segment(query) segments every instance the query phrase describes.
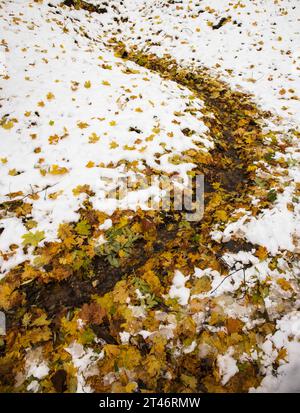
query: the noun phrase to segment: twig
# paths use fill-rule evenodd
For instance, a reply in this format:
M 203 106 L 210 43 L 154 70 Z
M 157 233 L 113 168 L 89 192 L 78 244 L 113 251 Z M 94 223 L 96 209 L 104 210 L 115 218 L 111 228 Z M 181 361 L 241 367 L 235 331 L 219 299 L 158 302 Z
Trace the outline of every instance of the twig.
M 210 294 L 212 294 L 222 285 L 225 280 L 234 274 L 241 270 L 243 270 L 244 282 L 245 286 L 246 284 L 246 277 L 245 270 L 251 266 L 253 264 L 248 264 L 244 265 L 240 262 L 238 261 L 230 268 L 236 267 L 236 264 L 239 263 L 243 265 L 241 268 L 237 269 L 234 271 L 230 273 L 222 279 L 222 280 L 214 289 Z
M 248 288 L 246 282 L 246 278 L 245 267 L 243 267 L 243 277 L 244 281 L 243 279 L 244 282 L 243 283 L 245 287 L 245 291 L 244 289 L 243 294 L 239 299 L 238 297 L 238 300 L 242 300 L 245 297 L 248 290 Z
M 225 280 L 234 274 L 241 270 L 241 269 L 241 268 L 234 271 L 231 273 L 230 273 L 222 279 L 222 280 L 212 292 L 211 290 L 211 294 L 212 294 L 222 285 Z
M 56 185 L 59 184 L 57 183 L 59 182 L 55 183 L 51 185 L 47 185 L 43 188 L 34 192 L 32 188 L 32 187 L 31 183 L 30 185 L 32 192 L 29 194 L 28 194 L 21 198 L 21 200 L 23 200 L 28 197 L 34 195 L 35 195 L 44 191 L 46 191 L 50 188 L 51 188 Z

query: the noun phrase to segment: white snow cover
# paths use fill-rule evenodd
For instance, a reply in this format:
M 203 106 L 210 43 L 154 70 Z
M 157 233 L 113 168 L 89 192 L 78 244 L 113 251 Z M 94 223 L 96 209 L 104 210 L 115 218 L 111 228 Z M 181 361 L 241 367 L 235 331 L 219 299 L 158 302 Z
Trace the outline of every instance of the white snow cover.
M 94 352 L 92 348 L 84 348 L 80 343 L 73 342 L 69 347 L 65 349 L 72 357 L 74 365 L 77 369 L 77 393 L 89 393 L 93 392 L 92 388 L 86 383 L 86 379 L 91 376 L 97 374 L 98 370 L 97 366 L 97 362 L 103 358 L 104 354 L 103 352 L 98 354 Z
M 244 237 L 249 241 L 254 244 L 265 246 L 271 254 L 275 254 L 282 250 L 295 251 L 299 250 L 298 244 L 295 244 L 295 240 L 300 238 L 300 207 L 296 204 L 293 212 L 288 209 L 288 203 L 292 200 L 292 195 L 290 191 L 286 191 L 286 193 L 279 195 L 273 208 L 264 211 L 259 217 L 253 217 L 245 215 L 237 221 L 227 225 L 224 231 L 221 233 L 217 231 L 213 234 L 215 239 L 221 239 L 226 242 L 230 240 L 235 233 L 240 237 Z
M 189 276 L 185 277 L 180 271 L 176 270 L 174 275 L 173 282 L 170 289 L 169 294 L 170 298 L 177 298 L 179 303 L 182 305 L 186 305 L 188 302 L 190 294 L 190 289 L 184 286 L 186 282 L 189 278 Z
M 277 323 L 277 330 L 273 336 L 270 336 L 268 341 L 269 345 L 265 349 L 268 355 L 274 347 L 275 349 L 275 359 L 277 354 L 276 349 L 287 348 L 288 362 L 283 362 L 277 371 L 278 374 L 276 378 L 271 374 L 272 366 L 270 362 L 266 367 L 269 373 L 263 380 L 260 386 L 256 389 L 249 389 L 253 392 L 274 392 L 278 393 L 293 392 L 300 393 L 300 311 L 294 311 L 280 319 Z
M 18 372 L 16 379 L 16 385 L 20 385 L 26 380 L 31 380 L 27 386 L 27 390 L 31 392 L 38 392 L 40 389 L 39 380 L 40 380 L 47 376 L 49 372 L 49 368 L 46 360 L 44 360 L 41 347 L 36 347 L 38 348 L 28 350 L 26 355 L 25 360 L 24 372 Z
M 212 2 L 211 0 L 174 2 L 150 0 L 123 0 L 123 7 L 115 3 L 120 11 L 129 17 L 129 22 L 122 27 L 122 33 L 116 34 L 130 44 L 135 44 L 159 55 L 169 53 L 179 61 L 189 64 L 199 64 L 213 69 L 234 87 L 241 87 L 253 93 L 258 102 L 266 108 L 292 118 L 298 122 L 300 111 L 299 91 L 300 85 L 299 71 L 300 67 L 300 32 L 299 27 L 300 3 L 296 0 L 260 0 L 242 1 L 220 0 Z M 214 28 L 223 17 L 229 20 L 218 29 Z M 134 21 L 134 30 L 132 30 L 132 21 Z
M 232 377 L 239 371 L 237 365 L 236 360 L 232 357 L 233 353 L 233 349 L 230 347 L 224 355 L 219 355 L 217 359 L 218 367 L 219 365 L 219 370 L 221 377 L 221 381 L 222 385 L 225 385 L 230 379 Z
M 8 201 L 10 192 L 22 192 L 15 199 L 26 197 L 26 201 L 33 204 L 32 219 L 38 223 L 36 230 L 45 231 L 45 241 L 55 241 L 59 224 L 79 220 L 77 211 L 85 198 L 85 194 L 74 195 L 73 190 L 79 185 L 89 185 L 96 195 L 90 199 L 95 209 L 111 213 L 118 207 L 129 208 L 146 207 L 147 198 L 161 193 L 155 184 L 144 190 L 131 191 L 126 199 L 119 201 L 104 196 L 118 186 L 118 179 L 132 174 L 122 165 L 117 166 L 120 161 L 134 162 L 138 170 L 143 171 L 146 165 L 167 173 L 176 173 L 184 177 L 194 167 L 192 163 L 176 164 L 170 162 L 170 156 L 180 155 L 185 150 L 201 147 L 206 151 L 214 145 L 207 134 L 207 128 L 201 120 L 203 103 L 198 99 L 190 100 L 191 92 L 173 82 L 162 80 L 159 76 L 128 62 L 118 59 L 104 46 L 103 42 L 90 40 L 81 34 L 82 25 L 99 34 L 99 21 L 91 21 L 91 15 L 82 11 L 61 10 L 60 15 L 45 3 L 37 3 L 28 0 L 17 2 L 6 1 L 0 10 L 2 30 L 5 46 L 6 77 L 0 78 L 1 98 L 1 118 L 17 120 L 11 129 L 0 128 L 0 202 Z M 0 248 L 4 254 L 12 243 L 19 245 L 21 237 L 26 231 L 19 219 L 4 219 L 0 224 L 4 231 L 0 236 Z M 0 276 L 25 258 L 20 247 L 4 262 L 0 256 Z M 196 131 L 192 137 L 185 136 L 182 130 L 187 127 Z M 28 196 L 36 192 L 39 199 L 32 199 Z M 20 22 L 14 21 L 14 16 L 20 16 Z M 10 231 L 14 224 L 17 231 Z M 81 20 L 76 21 L 73 16 Z

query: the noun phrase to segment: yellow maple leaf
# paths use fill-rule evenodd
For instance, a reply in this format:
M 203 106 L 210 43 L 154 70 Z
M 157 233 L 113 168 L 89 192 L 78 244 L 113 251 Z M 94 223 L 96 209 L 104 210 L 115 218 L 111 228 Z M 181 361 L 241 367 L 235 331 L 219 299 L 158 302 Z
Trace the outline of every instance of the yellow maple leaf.
M 54 99 L 55 97 L 55 95 L 51 92 L 49 92 L 46 96 L 47 100 L 49 100 L 49 101 Z
M 287 361 L 286 359 L 288 354 L 287 353 L 287 349 L 283 347 L 278 351 L 278 354 L 276 360 L 277 361 L 278 361 L 282 360 Z
M 55 164 L 53 165 L 52 165 L 49 171 L 50 174 L 55 175 L 61 175 L 67 173 L 69 170 L 65 167 L 60 167 L 56 164 Z
M 150 377 L 154 377 L 158 375 L 161 369 L 161 361 L 157 359 L 154 355 L 149 355 L 146 360 L 145 365 L 146 370 Z
M 194 295 L 195 294 L 198 294 L 210 291 L 211 289 L 211 281 L 209 276 L 201 276 L 196 282 L 194 287 L 192 291 Z
M 189 375 L 181 374 L 181 380 L 185 386 L 190 388 L 194 390 L 196 389 L 197 385 L 197 378 Z
M 110 144 L 110 149 L 114 149 L 118 147 L 119 145 L 114 141 L 113 140 Z
M 51 199 L 56 200 L 63 192 L 61 189 L 60 191 L 54 192 L 48 195 L 48 198 Z
M 80 129 L 83 129 L 88 127 L 90 125 L 88 123 L 84 122 L 78 122 L 77 125 Z
M 17 291 L 14 291 L 14 287 L 10 285 L 6 284 L 2 284 L 0 290 L 0 307 L 4 309 L 4 310 L 8 310 L 12 305 L 13 307 L 14 301 L 16 301 L 17 300 L 19 295 Z
M 160 292 L 162 287 L 161 286 L 160 280 L 158 276 L 152 270 L 148 270 L 143 274 L 143 278 L 147 283 L 150 287 L 153 292 L 157 294 L 158 293 Z
M 155 136 L 156 135 L 152 134 L 147 137 L 146 138 L 147 143 L 149 141 L 153 141 L 153 140 Z
M 87 193 L 87 195 L 90 191 L 91 193 L 91 189 L 89 185 L 85 184 L 86 185 L 79 185 L 75 188 L 72 191 L 75 197 L 76 196 L 77 196 L 81 194 L 82 193 Z
M 125 387 L 125 392 L 127 393 L 131 393 L 135 391 L 137 387 L 137 383 L 135 382 L 129 382 Z
M 100 137 L 95 133 L 93 132 L 89 137 L 89 143 L 97 143 L 95 142 L 99 141 Z
M 29 330 L 23 335 L 22 334 L 21 343 L 23 348 L 26 348 L 30 346 L 28 345 L 32 345 L 43 341 L 47 341 L 51 338 L 52 334 L 51 330 L 46 326 L 41 326 L 43 327 L 37 327 L 33 329 Z
M 63 242 L 64 246 L 68 249 L 69 249 L 76 244 L 75 237 L 74 233 L 72 232 L 72 228 L 70 225 L 70 224 L 65 223 L 60 225 L 57 233 L 59 237 Z
M 49 144 L 53 145 L 58 143 L 60 138 L 56 133 L 55 135 L 53 135 L 48 138 Z
M 285 291 L 292 290 L 291 284 L 284 278 L 278 278 L 280 279 L 276 279 L 278 280 L 276 281 L 279 286 Z
M 120 352 L 119 346 L 111 344 L 105 344 L 103 348 L 104 352 L 107 357 L 112 357 L 114 358 L 119 356 Z
M 268 250 L 263 246 L 259 246 L 255 254 L 259 259 L 261 261 L 265 260 L 268 256 Z
M 7 121 L 6 121 L 2 123 L 1 124 L 2 128 L 8 130 L 12 128 L 13 128 L 14 124 L 15 123 L 11 120 Z
M 216 210 L 215 217 L 218 219 L 222 221 L 226 221 L 228 218 L 227 212 L 224 210 L 218 210 L 217 212 Z
M 247 171 L 249 172 L 254 171 L 257 169 L 257 165 L 250 165 L 247 167 Z
M 12 176 L 16 176 L 17 175 L 17 171 L 14 167 L 14 169 L 9 170 L 8 175 Z

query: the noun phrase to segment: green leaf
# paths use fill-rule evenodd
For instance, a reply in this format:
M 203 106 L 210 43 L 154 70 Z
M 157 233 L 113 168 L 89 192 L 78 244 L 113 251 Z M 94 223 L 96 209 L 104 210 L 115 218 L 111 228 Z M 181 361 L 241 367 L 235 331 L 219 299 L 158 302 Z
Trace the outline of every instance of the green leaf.
M 44 231 L 36 231 L 35 233 L 31 232 L 28 233 L 23 235 L 22 237 L 23 239 L 23 243 L 22 243 L 24 246 L 29 245 L 36 247 L 38 246 L 39 242 L 43 240 L 45 238 L 45 234 Z
M 83 344 L 89 344 L 93 343 L 94 339 L 95 339 L 95 335 L 91 328 L 87 328 L 80 337 L 80 342 Z
M 79 222 L 78 222 L 75 229 L 76 229 L 76 231 L 79 235 L 88 236 L 90 232 L 91 227 L 88 223 L 88 222 L 84 220 Z
M 274 159 L 275 155 L 275 153 L 273 152 L 269 152 L 264 155 L 264 159 L 268 162 L 270 162 Z
M 261 179 L 258 177 L 255 179 L 255 183 L 261 188 L 266 188 L 266 182 Z
M 114 256 L 108 255 L 107 258 L 108 262 L 109 260 L 110 265 L 111 265 L 116 268 L 118 268 L 120 265 L 119 260 Z
M 268 201 L 273 202 L 277 199 L 277 194 L 275 190 L 276 189 L 273 189 L 269 191 L 267 195 L 267 197 Z

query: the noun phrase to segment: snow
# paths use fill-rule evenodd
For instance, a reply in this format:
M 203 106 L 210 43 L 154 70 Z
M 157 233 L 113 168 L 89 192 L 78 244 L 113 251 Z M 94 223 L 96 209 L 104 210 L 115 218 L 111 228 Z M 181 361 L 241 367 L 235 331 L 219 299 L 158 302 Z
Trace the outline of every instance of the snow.
M 265 246 L 270 253 L 274 255 L 280 250 L 287 250 L 292 252 L 296 250 L 297 246 L 294 242 L 295 237 L 300 238 L 300 212 L 296 204 L 296 210 L 293 212 L 288 210 L 287 206 L 292 196 L 288 193 L 284 193 L 279 195 L 274 207 L 265 211 L 257 217 L 250 217 L 245 215 L 237 221 L 234 222 L 227 225 L 221 236 L 222 241 L 227 242 L 237 233 L 239 237 L 243 237 L 254 244 Z M 215 232 L 216 240 L 219 234 Z
M 233 353 L 233 348 L 229 347 L 227 351 L 224 355 L 218 355 L 217 362 L 219 368 L 219 372 L 221 376 L 221 381 L 222 385 L 224 385 L 239 371 L 237 365 L 236 360 L 232 357 Z
M 273 348 L 274 347 L 278 349 L 283 348 L 287 348 L 288 362 L 283 362 L 278 368 L 276 377 L 273 376 L 271 372 L 272 357 L 270 360 L 269 374 L 263 379 L 260 386 L 255 389 L 250 389 L 251 392 L 274 392 L 278 393 L 295 392 L 300 393 L 300 347 L 299 343 L 300 339 L 300 311 L 294 311 L 280 319 L 277 323 L 277 330 L 262 346 L 262 348 L 266 354 L 272 354 Z
M 105 230 L 109 229 L 112 225 L 112 220 L 110 219 L 108 219 L 104 221 L 104 223 L 99 226 L 99 229 Z
M 144 340 L 145 339 L 146 339 L 152 335 L 152 332 L 151 332 L 144 330 L 140 330 L 138 334 L 142 336 Z
M 194 351 L 197 345 L 196 341 L 193 341 L 190 345 L 185 348 L 184 348 L 183 352 L 186 354 L 188 354 Z
M 33 363 L 35 364 L 30 365 L 28 370 L 27 373 L 28 376 L 32 376 L 38 379 L 41 379 L 47 375 L 49 371 L 49 369 L 46 363 L 44 362 L 38 364 Z
M 0 251 L 5 254 L 6 253 L 11 253 L 10 249 L 10 245 L 16 245 L 18 248 L 17 253 L 13 254 L 9 261 L 10 262 L 2 260 L 2 266 L 0 270 L 0 280 L 4 277 L 5 273 L 11 268 L 23 262 L 26 258 L 22 250 L 21 246 L 19 246 L 21 240 L 23 235 L 28 232 L 20 220 L 14 217 L 0 220 L 0 229 L 4 229 L 0 236 Z M 0 262 L 1 264 L 1 257 Z
M 189 276 L 185 277 L 180 271 L 176 270 L 174 275 L 173 282 L 170 288 L 169 293 L 170 298 L 177 298 L 180 305 L 187 305 L 190 295 L 190 289 L 184 286 L 186 282 L 189 278 Z
M 125 332 L 121 332 L 119 333 L 120 339 L 122 343 L 123 344 L 127 344 L 129 342 L 130 336 L 131 336 L 129 332 L 123 331 Z
M 298 122 L 300 111 L 299 95 L 300 81 L 299 73 L 300 67 L 300 32 L 299 27 L 300 3 L 292 0 L 275 1 L 256 0 L 244 2 L 235 2 L 228 0 L 219 0 L 213 3 L 209 0 L 182 2 L 167 5 L 167 1 L 160 1 L 158 6 L 155 0 L 125 0 L 121 11 L 129 16 L 129 22 L 122 27 L 122 32 L 116 35 L 128 44 L 134 44 L 158 55 L 169 53 L 177 60 L 186 64 L 197 64 L 211 68 L 234 87 L 240 87 L 254 94 L 256 100 L 265 108 Z M 231 19 L 218 29 L 213 29 L 211 24 L 216 25 L 223 18 Z M 279 93 L 282 89 L 287 91 L 283 94 Z
M 266 211 L 259 219 L 255 219 L 245 226 L 245 234 L 247 239 L 254 244 L 259 244 L 265 246 L 272 254 L 276 254 L 279 249 L 284 250 L 293 251 L 295 247 L 292 241 L 293 237 L 298 231 L 300 223 L 299 217 L 294 218 L 293 214 L 285 207 L 280 208 L 282 209 L 274 209 L 270 211 Z
M 27 391 L 37 393 L 39 390 L 39 382 L 37 380 L 33 380 L 32 383 L 31 381 L 27 387 Z
M 45 4 L 32 4 L 28 1 L 15 3 L 6 2 L 0 12 L 4 37 L 7 46 L 5 56 L 7 78 L 0 79 L 2 105 L 1 116 L 9 115 L 9 119 L 18 119 L 11 130 L 0 129 L 0 158 L 6 161 L 0 164 L 0 202 L 8 201 L 10 192 L 21 191 L 22 195 L 13 199 L 26 198 L 26 202 L 32 203 L 32 219 L 38 223 L 36 230 L 45 231 L 45 242 L 57 240 L 57 230 L 60 223 L 79 220 L 78 208 L 86 198 L 85 194 L 74 195 L 73 190 L 79 185 L 88 184 L 96 195 L 90 199 L 95 209 L 111 214 L 117 207 L 135 209 L 139 206 L 146 208 L 148 197 L 161 194 L 155 184 L 145 190 L 131 191 L 125 200 L 107 199 L 106 194 L 118 186 L 120 179 L 131 175 L 129 166 L 119 165 L 120 161 L 134 162 L 141 174 L 146 165 L 167 173 L 177 173 L 184 177 L 194 166 L 190 163 L 176 165 L 170 162 L 170 155 L 179 155 L 185 150 L 197 148 L 200 143 L 205 151 L 214 146 L 207 132 L 207 128 L 201 120 L 203 104 L 199 99 L 190 100 L 190 91 L 170 81 L 164 81 L 159 76 L 128 62 L 124 62 L 108 51 L 103 42 L 90 40 L 83 36 L 80 31 L 81 24 L 98 33 L 97 19 L 91 23 L 89 13 L 66 10 L 61 10 L 59 15 Z M 2 275 L 24 258 L 20 249 L 5 262 L 0 258 Z M 1 244 L 13 241 L 17 244 L 22 224 L 16 223 L 17 231 L 12 240 L 6 234 L 11 231 L 10 221 L 3 220 L 1 225 L 5 230 Z M 197 132 L 191 137 L 185 136 L 182 131 L 186 126 Z M 66 168 L 62 174 L 56 175 L 51 172 L 56 165 L 60 168 Z M 29 195 L 38 192 L 38 199 L 30 199 Z M 20 23 L 16 24 L 13 16 L 20 16 Z M 74 21 L 73 16 L 80 17 L 80 22 Z M 135 127 L 140 133 L 129 130 Z M 107 229 L 108 221 L 101 229 Z M 196 115 L 189 112 L 192 107 Z M 62 31 L 65 26 L 69 32 Z M 181 113 L 180 119 L 175 113 Z M 15 170 L 17 174 L 10 174 Z
M 65 349 L 72 357 L 74 365 L 77 369 L 77 393 L 89 393 L 93 392 L 92 388 L 86 383 L 86 379 L 91 376 L 97 374 L 98 370 L 97 365 L 97 361 L 101 360 L 104 356 L 104 352 L 99 353 L 95 353 L 92 348 L 84 348 L 80 343 L 74 342 Z
M 31 380 L 27 386 L 27 390 L 33 392 L 38 392 L 40 388 L 39 381 L 47 376 L 50 370 L 47 362 L 44 358 L 41 347 L 36 347 L 38 348 L 28 350 L 25 359 L 24 372 L 18 372 L 16 379 L 16 386 L 21 385 L 26 380 Z

